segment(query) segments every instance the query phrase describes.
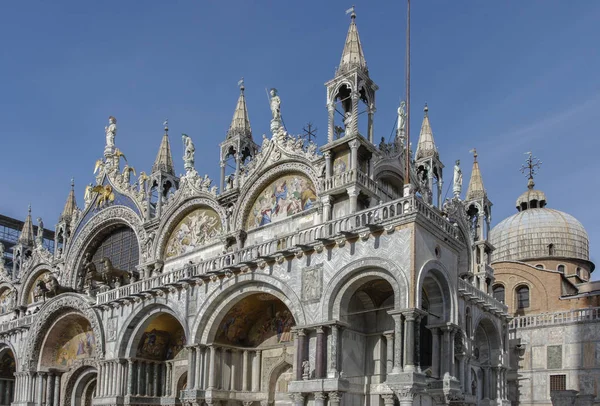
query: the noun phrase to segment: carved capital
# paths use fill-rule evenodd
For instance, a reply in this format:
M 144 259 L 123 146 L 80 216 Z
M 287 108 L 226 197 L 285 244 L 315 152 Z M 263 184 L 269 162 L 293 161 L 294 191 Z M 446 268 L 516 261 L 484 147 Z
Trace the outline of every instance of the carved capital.
M 394 405 L 395 397 L 395 395 L 393 394 L 382 394 L 381 396 L 384 401 L 384 404 L 388 406 Z
M 340 392 L 336 391 L 332 392 L 329 392 L 328 396 L 331 403 L 332 402 L 336 402 L 339 404 L 340 401 L 342 397 L 342 395 Z

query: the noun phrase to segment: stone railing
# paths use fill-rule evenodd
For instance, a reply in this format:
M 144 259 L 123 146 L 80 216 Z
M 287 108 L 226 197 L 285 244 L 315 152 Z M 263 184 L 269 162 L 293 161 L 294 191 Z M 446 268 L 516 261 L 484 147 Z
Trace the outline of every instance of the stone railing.
M 196 264 L 188 264 L 181 268 L 163 273 L 159 275 L 126 285 L 112 290 L 101 292 L 96 295 L 97 304 L 102 304 L 123 298 L 135 296 L 151 290 L 172 285 L 184 280 L 218 271 L 237 268 L 257 260 L 274 258 L 283 255 L 287 255 L 291 251 L 353 233 L 368 231 L 373 227 L 380 227 L 382 223 L 418 213 L 425 216 L 452 238 L 458 238 L 458 233 L 455 227 L 433 209 L 414 196 L 410 196 L 393 201 L 340 218 L 294 232 L 262 243 L 204 260 Z
M 458 279 L 458 289 L 461 294 L 467 298 L 473 299 L 474 301 L 491 310 L 495 310 L 498 314 L 507 314 L 508 310 L 508 306 L 500 302 L 490 295 L 478 289 L 463 279 Z
M 592 308 L 588 308 L 565 311 L 532 315 L 518 316 L 512 319 L 509 325 L 509 329 L 523 328 L 527 328 L 543 326 L 558 325 L 570 323 L 593 321 L 600 321 L 600 307 L 596 307 Z
M 385 196 L 391 199 L 397 199 L 399 196 L 398 192 L 387 185 L 377 183 L 366 174 L 359 170 L 352 169 L 341 173 L 334 175 L 327 179 L 323 180 L 322 186 L 324 191 L 326 192 L 333 189 L 348 186 L 351 182 L 356 182 L 379 196 Z
M 34 315 L 29 315 L 4 323 L 0 324 L 0 334 L 14 329 L 21 328 L 25 328 L 29 327 L 33 320 Z

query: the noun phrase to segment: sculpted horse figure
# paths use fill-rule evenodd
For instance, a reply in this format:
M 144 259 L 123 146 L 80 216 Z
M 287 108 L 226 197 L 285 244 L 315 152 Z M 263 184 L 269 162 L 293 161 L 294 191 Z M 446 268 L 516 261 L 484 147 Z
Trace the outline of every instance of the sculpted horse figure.
M 39 300 L 43 300 L 45 301 L 48 290 L 46 286 L 46 284 L 44 280 L 37 280 L 35 283 L 35 288 L 34 286 L 33 292 L 34 302 L 38 302 Z
M 69 287 L 60 285 L 57 279 L 52 275 L 47 275 L 45 279 L 45 286 L 47 290 L 46 297 L 53 297 L 57 296 L 62 293 L 72 292 L 74 290 Z
M 102 258 L 103 269 L 102 276 L 103 276 L 105 283 L 115 288 L 130 283 L 132 277 L 132 273 L 126 270 L 115 269 L 110 259 L 106 257 Z

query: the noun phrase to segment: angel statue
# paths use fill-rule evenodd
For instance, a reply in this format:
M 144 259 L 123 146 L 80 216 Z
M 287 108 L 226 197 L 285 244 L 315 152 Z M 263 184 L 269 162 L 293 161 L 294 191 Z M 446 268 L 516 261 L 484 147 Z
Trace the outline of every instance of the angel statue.
M 462 171 L 460 168 L 460 160 L 456 160 L 454 168 L 453 187 L 453 193 L 455 198 L 459 198 L 461 193 L 462 187 L 463 178 L 462 175 Z
M 139 177 L 138 182 L 139 188 L 139 192 L 144 193 L 145 193 L 146 189 L 146 186 L 147 182 L 149 179 L 148 175 L 143 171 L 141 171 Z
M 106 146 L 111 148 L 115 146 L 114 141 L 116 135 L 117 129 L 116 123 L 117 121 L 115 117 L 111 116 L 109 118 L 109 125 L 105 127 L 106 139 Z
M 91 203 L 92 197 L 92 192 L 93 184 L 91 183 L 87 185 L 85 189 L 84 196 L 85 207 L 86 207 Z
M 194 160 L 195 148 L 192 139 L 186 134 L 182 134 L 182 139 L 184 146 L 184 154 L 183 158 L 184 162 L 184 167 L 188 172 L 194 170 L 194 164 L 195 158 Z
M 126 164 L 123 170 L 122 177 L 123 182 L 128 185 L 130 184 L 130 180 L 131 172 L 133 172 L 133 176 L 137 176 L 134 168 L 129 166 L 126 162 Z

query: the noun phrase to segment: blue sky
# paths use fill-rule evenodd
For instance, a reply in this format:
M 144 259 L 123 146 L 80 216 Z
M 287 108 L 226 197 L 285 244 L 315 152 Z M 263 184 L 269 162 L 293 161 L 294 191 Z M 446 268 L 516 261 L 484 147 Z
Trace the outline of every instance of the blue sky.
M 49 227 L 56 223 L 68 192 L 71 177 L 75 177 L 78 203 L 82 204 L 83 187 L 93 179 L 94 162 L 102 155 L 108 115 L 118 118 L 117 144 L 137 170 L 149 171 L 161 140 L 163 119 L 169 118 L 173 151 L 178 173 L 183 172 L 181 133 L 188 133 L 197 144 L 196 169 L 218 178 L 218 144 L 226 135 L 238 94 L 237 81 L 244 76 L 248 107 L 255 140 L 268 131 L 270 112 L 264 88 L 278 87 L 282 101 L 282 112 L 289 132 L 298 133 L 309 120 L 319 128 L 319 142 L 324 140 L 327 117 L 324 82 L 332 78 L 340 57 L 350 18 L 343 13 L 352 3 L 340 1 L 178 1 L 128 2 L 34 1 L 5 3 L 1 28 L 0 115 L 2 126 L 0 170 L 3 175 L 0 213 L 24 219 L 29 202 Z M 477 146 L 485 185 L 493 204 L 494 224 L 515 212 L 514 201 L 526 187 L 526 178 L 518 171 L 529 150 L 545 162 L 535 183 L 548 195 L 549 206 L 572 214 L 581 221 L 590 233 L 592 260 L 600 261 L 600 231 L 596 206 L 600 198 L 597 177 L 600 171 L 597 155 L 600 146 L 598 124 L 600 105 L 600 55 L 598 50 L 600 2 L 539 0 L 519 1 L 465 1 L 419 0 L 412 3 L 412 130 L 415 138 L 422 118 L 422 107 L 427 101 L 434 135 L 446 168 L 446 186 L 451 182 L 452 162 L 461 158 L 467 183 L 472 160 L 468 151 Z M 374 139 L 391 135 L 398 101 L 404 93 L 405 2 L 401 1 L 356 1 L 357 23 L 372 79 L 379 85 Z

